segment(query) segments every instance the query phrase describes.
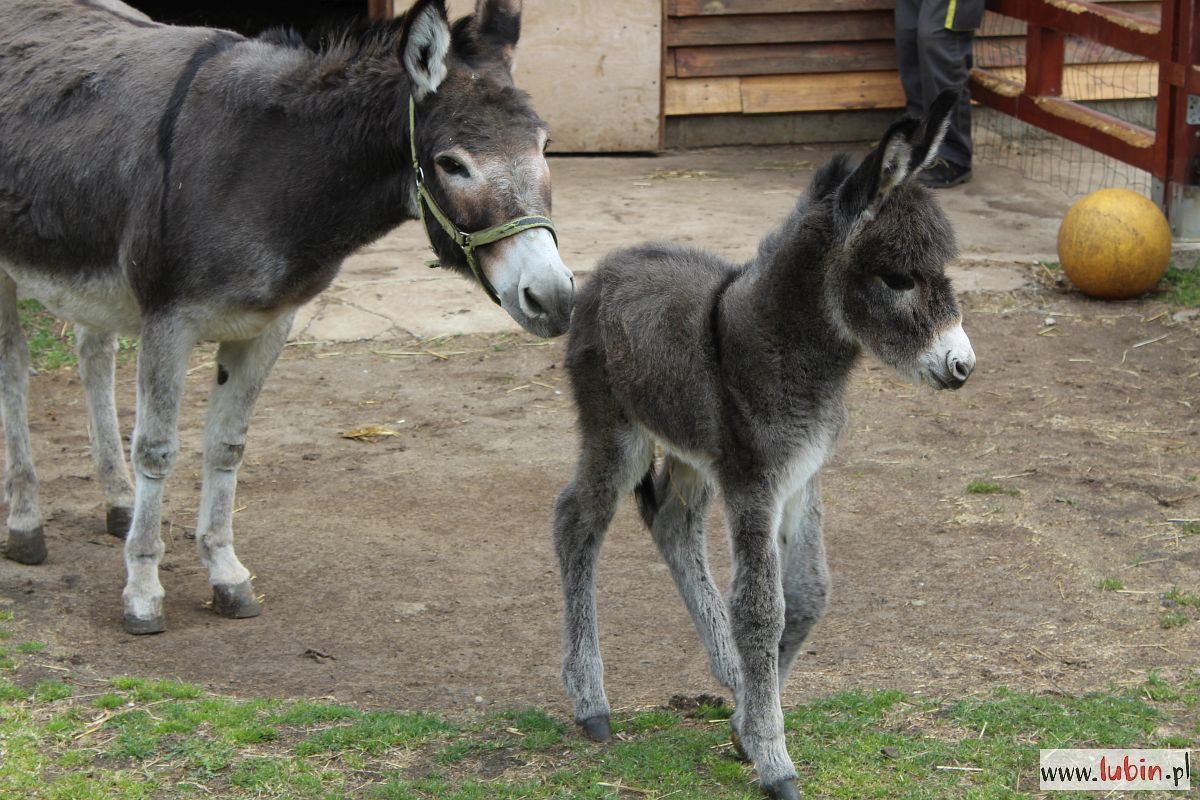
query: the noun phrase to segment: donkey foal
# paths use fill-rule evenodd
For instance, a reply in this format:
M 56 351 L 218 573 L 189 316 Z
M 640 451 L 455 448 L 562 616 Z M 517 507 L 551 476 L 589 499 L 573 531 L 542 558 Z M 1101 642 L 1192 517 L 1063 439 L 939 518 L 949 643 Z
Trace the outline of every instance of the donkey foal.
M 707 650 L 712 674 L 737 698 L 732 732 L 772 798 L 798 798 L 795 770 L 786 750 L 779 690 L 804 640 L 826 606 L 829 580 L 822 538 L 818 471 L 830 453 L 845 419 L 844 394 L 850 372 L 864 348 L 909 378 L 956 390 L 969 376 L 976 362 L 944 266 L 956 250 L 950 226 L 929 192 L 912 179 L 936 155 L 955 96 L 940 96 L 926 119 L 897 121 L 855 171 L 841 155 L 822 166 L 787 221 L 761 242 L 756 258 L 740 268 L 703 251 L 667 244 L 651 244 L 615 252 L 603 261 L 577 299 L 566 360 L 578 407 L 582 447 L 575 475 L 557 500 L 554 535 L 565 595 L 563 676 L 579 723 L 597 741 L 611 736 L 596 627 L 595 570 L 603 537 L 622 496 L 635 488 L 643 518 L 670 569 Z M 734 565 L 728 612 L 708 569 L 702 530 L 716 484 L 723 494 Z M 662 469 L 654 470 L 655 441 L 667 451 Z

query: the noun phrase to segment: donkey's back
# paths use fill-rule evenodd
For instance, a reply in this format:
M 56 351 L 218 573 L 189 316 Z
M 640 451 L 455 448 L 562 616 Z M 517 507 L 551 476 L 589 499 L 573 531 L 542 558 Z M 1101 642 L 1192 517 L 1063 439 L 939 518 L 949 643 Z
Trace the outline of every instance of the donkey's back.
M 20 266 L 74 273 L 113 269 L 123 250 L 136 246 L 131 237 L 150 233 L 139 228 L 159 192 L 162 172 L 156 143 L 166 116 L 171 113 L 173 85 L 194 52 L 214 33 L 208 29 L 164 27 L 115 0 L 18 0 L 6 4 L 5 25 L 0 28 L 0 258 Z

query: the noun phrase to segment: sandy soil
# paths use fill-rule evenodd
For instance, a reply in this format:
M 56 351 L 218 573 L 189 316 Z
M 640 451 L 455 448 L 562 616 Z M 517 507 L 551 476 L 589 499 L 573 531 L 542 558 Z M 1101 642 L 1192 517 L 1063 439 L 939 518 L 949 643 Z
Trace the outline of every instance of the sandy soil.
M 508 334 L 470 336 L 423 344 L 411 339 L 345 345 L 289 347 L 266 386 L 252 430 L 239 492 L 238 549 L 265 598 L 265 613 L 253 620 L 222 620 L 203 607 L 209 588 L 190 541 L 199 489 L 199 445 L 211 351 L 197 353 L 182 414 L 183 457 L 169 487 L 164 573 L 169 631 L 136 639 L 121 632 L 121 543 L 103 533 L 103 502 L 88 459 L 86 417 L 77 375 L 69 369 L 32 378 L 31 417 L 51 558 L 38 568 L 0 560 L 0 605 L 14 609 L 20 636 L 51 643 L 40 662 L 49 674 L 69 664 L 75 676 L 127 674 L 170 676 L 238 694 L 331 697 L 377 706 L 458 712 L 481 707 L 534 705 L 569 714 L 559 677 L 559 589 L 548 529 L 553 500 L 573 465 L 572 407 L 561 367 L 562 344 Z M 1078 692 L 1135 680 L 1146 670 L 1195 667 L 1200 653 L 1200 621 L 1166 631 L 1159 626 L 1161 594 L 1174 585 L 1200 591 L 1200 536 L 1182 536 L 1174 519 L 1200 519 L 1200 346 L 1198 321 L 1175 321 L 1160 302 L 1098 303 L 1047 286 L 1010 293 L 969 293 L 963 301 L 980 368 L 962 392 L 937 394 L 902 383 L 877 362 L 863 361 L 852 386 L 850 429 L 824 479 L 828 544 L 835 587 L 831 611 L 811 639 L 785 693 L 789 702 L 850 687 L 888 687 L 955 697 L 1001 685 Z M 616 707 L 662 704 L 673 694 L 714 691 L 698 640 L 651 541 L 628 506 L 619 514 L 604 552 L 599 603 L 609 696 Z M 399 434 L 370 444 L 339 436 L 365 424 L 387 425 Z M 719 516 L 709 544 L 722 583 L 729 571 Z M 968 494 L 966 485 L 980 478 L 1020 491 L 1016 496 Z M 120 405 L 132 409 L 134 372 L 129 364 L 119 372 Z M 1096 582 L 1114 576 L 1137 594 L 1101 591 Z

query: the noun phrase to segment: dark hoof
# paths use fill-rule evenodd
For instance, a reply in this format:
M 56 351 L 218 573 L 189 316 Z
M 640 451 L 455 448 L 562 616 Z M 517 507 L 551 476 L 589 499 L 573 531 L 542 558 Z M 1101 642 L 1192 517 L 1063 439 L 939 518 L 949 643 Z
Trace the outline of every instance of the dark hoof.
M 7 542 L 6 557 L 19 563 L 31 565 L 40 564 L 45 561 L 47 554 L 42 525 L 32 531 L 24 532 L 9 530 Z
M 771 785 L 764 785 L 763 788 L 768 797 L 774 800 L 801 800 L 801 795 L 795 784 L 794 779 L 786 779 L 777 782 Z
M 751 760 L 741 744 L 740 738 L 736 729 L 731 722 L 730 739 L 736 755 L 736 759 L 749 763 Z
M 599 715 L 577 722 L 583 731 L 588 738 L 596 742 L 607 742 L 611 740 L 612 736 L 610 722 L 610 717 L 606 715 Z
M 162 632 L 166 629 L 164 616 L 160 615 L 154 616 L 147 619 L 140 618 L 129 614 L 124 614 L 124 627 L 127 633 L 135 635 L 143 635 L 154 634 Z
M 113 506 L 108 509 L 106 517 L 106 529 L 109 534 L 121 539 L 125 539 L 131 526 L 132 520 L 132 509 L 127 507 Z
M 254 594 L 252 585 L 250 581 L 246 581 L 240 584 L 231 586 L 217 585 L 213 587 L 213 609 L 217 614 L 230 618 L 248 618 L 258 616 L 261 612 L 261 606 Z

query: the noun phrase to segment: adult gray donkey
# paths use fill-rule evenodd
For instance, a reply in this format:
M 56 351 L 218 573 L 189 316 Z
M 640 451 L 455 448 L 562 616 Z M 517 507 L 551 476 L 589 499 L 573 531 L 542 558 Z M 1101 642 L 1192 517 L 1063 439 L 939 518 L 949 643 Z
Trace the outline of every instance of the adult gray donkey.
M 520 0 L 479 0 L 474 15 L 450 25 L 443 0 L 420 0 L 400 19 L 334 35 L 310 47 L 288 31 L 248 39 L 222 30 L 163 26 L 116 0 L 6 0 L 0 30 L 0 380 L 6 445 L 7 557 L 31 565 L 47 557 L 26 416 L 28 350 L 17 317 L 18 290 L 74 323 L 90 417 L 93 457 L 109 504 L 108 530 L 125 538 L 124 627 L 133 634 L 163 631 L 160 522 L 163 487 L 178 453 L 176 424 L 189 353 L 199 340 L 220 341 L 204 443 L 203 484 L 196 543 L 213 585 L 215 611 L 232 618 L 260 612 L 247 571 L 233 551 L 232 522 L 236 476 L 255 399 L 283 345 L 295 310 L 329 285 L 346 255 L 407 219 L 422 218 L 442 264 L 472 276 L 521 326 L 543 337 L 563 333 L 569 321 L 574 281 L 558 255 L 550 212 L 547 129 L 510 78 L 511 58 L 520 31 Z M 132 484 L 121 448 L 113 397 L 115 335 L 140 334 Z

